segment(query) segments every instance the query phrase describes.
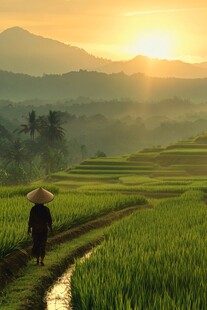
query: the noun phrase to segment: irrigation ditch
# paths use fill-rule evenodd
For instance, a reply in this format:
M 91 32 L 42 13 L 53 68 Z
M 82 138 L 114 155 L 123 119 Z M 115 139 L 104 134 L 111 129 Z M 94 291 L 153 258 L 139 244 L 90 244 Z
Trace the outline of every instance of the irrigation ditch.
M 34 286 L 32 291 L 30 300 L 27 300 L 25 305 L 21 305 L 21 310 L 26 309 L 46 309 L 46 304 L 44 298 L 45 293 L 48 289 L 65 271 L 69 265 L 73 264 L 75 259 L 83 256 L 89 251 L 103 240 L 103 235 L 81 246 L 59 261 L 58 264 L 51 268 L 49 277 L 45 276 L 40 280 L 38 286 Z M 136 211 L 154 207 L 151 205 L 135 205 L 137 206 L 128 207 L 120 210 L 120 209 L 101 216 L 78 226 L 62 232 L 48 238 L 47 251 L 52 251 L 55 246 L 65 242 L 72 241 L 73 239 L 77 239 L 81 236 L 93 230 L 109 226 L 114 222 L 123 218 L 131 214 Z M 13 281 L 18 277 L 18 273 L 21 268 L 27 265 L 28 261 L 31 259 L 30 253 L 31 249 L 31 245 L 21 250 L 15 251 L 0 261 L 0 291 L 3 291 L 7 284 Z
M 72 310 L 71 301 L 71 278 L 73 273 L 75 269 L 75 264 L 73 264 L 64 272 L 62 276 L 58 278 L 56 282 L 51 286 L 47 292 L 46 291 L 45 298 L 46 310 L 55 310 L 59 309 L 64 310 Z M 83 263 L 86 259 L 90 258 L 91 254 L 96 251 L 94 250 L 97 248 L 95 248 L 87 253 L 80 259 Z

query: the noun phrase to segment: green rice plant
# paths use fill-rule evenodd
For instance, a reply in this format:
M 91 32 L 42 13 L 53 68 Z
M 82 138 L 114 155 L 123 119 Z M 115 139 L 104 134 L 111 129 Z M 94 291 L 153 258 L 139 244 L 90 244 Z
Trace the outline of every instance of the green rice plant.
M 66 191 L 67 193 L 70 189 L 75 188 L 86 185 L 86 181 L 72 180 L 65 180 L 61 181 L 58 181 L 54 183 L 61 189 L 61 192 Z M 104 180 L 100 180 L 100 179 L 97 181 L 88 181 L 87 183 L 91 185 L 96 185 L 101 184 L 105 181 Z M 64 189 L 65 187 L 65 191 Z
M 207 178 L 183 177 L 171 177 L 173 178 L 166 177 L 158 178 L 130 175 L 132 176 L 123 176 L 118 179 L 117 178 L 117 182 L 109 182 L 110 179 L 98 179 L 94 182 L 93 179 L 79 179 L 79 182 L 75 182 L 74 186 L 69 182 L 67 187 L 67 181 L 61 182 L 57 182 L 56 185 L 61 184 L 65 187 L 65 191 L 69 190 L 75 193 L 83 193 L 94 192 L 92 193 L 101 192 L 116 192 L 125 193 L 127 192 L 144 194 L 142 193 L 175 193 L 179 194 L 189 190 L 200 190 L 206 193 L 207 185 Z
M 155 193 L 182 193 L 190 189 L 201 189 L 205 190 L 205 185 L 198 184 L 197 186 L 179 185 L 169 185 L 161 184 L 157 185 L 156 183 L 154 184 L 149 183 L 151 184 L 145 183 L 147 184 L 137 185 L 113 184 L 107 184 L 85 185 L 81 186 L 75 190 L 78 192 L 84 192 L 86 193 L 91 191 L 114 192 L 128 192 L 145 193 L 143 192 L 150 193 L 148 192 Z
M 60 171 L 60 172 L 53 173 L 49 175 L 46 179 L 47 181 L 62 180 L 66 180 L 70 178 L 70 176 L 68 172 L 64 171 Z
M 151 178 L 146 176 L 141 176 L 133 175 L 135 176 L 130 176 L 120 177 L 119 180 L 122 184 L 131 185 L 148 184 L 153 184 L 160 181 L 155 178 Z
M 78 165 L 72 168 L 71 171 L 74 171 L 75 169 L 82 170 L 90 170 L 88 171 L 95 170 L 103 170 L 101 171 L 110 170 L 130 170 L 128 171 L 135 170 L 151 170 L 153 167 L 153 165 L 139 165 L 141 164 L 133 165 L 108 165 L 104 164 L 100 165 L 96 165 L 92 164 L 94 165 Z
M 92 180 L 107 179 L 115 179 L 113 178 L 117 179 L 118 177 L 118 175 L 112 172 L 109 174 L 103 174 L 87 173 L 70 173 L 68 179 L 69 180 L 85 180 L 89 181 Z
M 155 179 L 166 181 L 165 182 L 177 181 L 178 182 L 187 181 L 194 182 L 192 181 L 197 181 L 201 182 L 203 181 L 207 181 L 207 177 L 205 176 L 190 176 L 186 177 L 159 177 Z
M 205 309 L 207 302 L 207 286 L 206 282 L 207 276 L 206 262 L 207 258 L 207 212 L 202 193 L 198 191 L 188 191 L 179 198 L 167 199 L 157 203 L 157 208 L 136 213 L 113 226 L 106 235 L 105 240 L 85 263 L 76 262 L 76 268 L 72 277 L 72 307 L 77 310 L 92 309 L 112 309 L 121 310 L 126 309 L 130 310 L 139 309 Z
M 40 182 L 33 185 L 28 185 L 24 186 L 22 185 L 18 186 L 4 187 L 0 187 L 0 198 L 17 196 L 21 196 L 25 195 L 30 191 L 31 191 L 38 187 L 36 186 L 41 186 L 47 188 L 47 189 L 55 194 L 56 194 L 60 191 L 59 190 L 57 186 L 45 184 L 41 182 L 40 184 Z
M 69 172 L 72 174 L 82 174 L 86 175 L 91 174 L 98 175 L 103 175 L 103 176 L 107 174 L 112 176 L 115 175 L 134 174 L 138 174 L 143 175 L 148 174 L 152 171 L 150 170 L 142 170 L 138 169 L 130 170 L 109 170 L 88 170 L 80 169 L 76 169 Z
M 182 155 L 206 155 L 207 153 L 207 149 L 205 148 L 200 148 L 202 149 L 196 148 L 191 148 L 193 149 L 187 148 L 183 148 L 185 149 L 179 148 L 177 149 L 167 149 L 160 154 L 169 154 L 173 155 L 171 154 L 177 155 L 175 154 Z
M 87 160 L 84 161 L 80 164 L 83 165 L 94 165 L 92 164 L 97 165 L 97 164 L 99 165 L 104 164 L 102 165 L 109 164 L 116 165 L 116 164 L 120 165 L 120 163 L 123 164 L 121 163 L 128 165 L 127 158 L 128 157 L 116 157 L 118 158 L 114 157 L 115 158 L 111 157 L 107 157 L 103 158 L 94 158 Z
M 166 149 L 166 150 L 171 149 L 176 149 L 180 148 L 187 149 L 185 148 L 190 149 L 204 149 L 202 148 L 206 149 L 207 147 L 207 145 L 206 144 L 202 144 L 190 142 L 191 143 L 187 142 L 189 143 L 184 142 L 186 143 L 182 142 L 184 143 L 179 143 L 172 145 L 168 146 Z
M 62 194 L 56 195 L 54 200 L 48 204 L 50 208 L 53 221 L 53 231 L 61 231 L 72 227 L 109 212 L 115 210 L 138 204 L 146 204 L 146 199 L 137 195 L 130 196 L 119 194 L 103 193 L 105 194 L 97 193 L 95 194 L 73 193 Z M 8 198 L 1 198 L 0 207 L 0 256 L 1 258 L 15 249 L 19 249 L 24 245 L 31 241 L 31 237 L 27 235 L 27 226 L 31 204 L 22 196 L 16 196 Z

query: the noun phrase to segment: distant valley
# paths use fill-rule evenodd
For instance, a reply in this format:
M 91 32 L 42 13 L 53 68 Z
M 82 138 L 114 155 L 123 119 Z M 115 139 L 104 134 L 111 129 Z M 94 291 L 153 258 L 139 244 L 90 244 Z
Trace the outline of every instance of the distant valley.
M 87 146 L 88 154 L 93 155 L 99 150 L 103 150 L 108 155 L 114 155 L 136 150 L 147 146 L 168 144 L 206 130 L 207 118 L 207 63 L 189 64 L 179 61 L 173 61 L 153 59 L 142 56 L 138 56 L 131 60 L 116 62 L 91 55 L 82 49 L 53 40 L 34 35 L 23 29 L 16 27 L 7 30 L 0 34 L 0 122 L 3 131 L 8 130 L 12 132 L 25 122 L 29 114 L 33 109 L 39 115 L 47 115 L 50 110 L 59 111 L 64 121 L 70 153 L 70 163 L 81 161 L 81 146 Z

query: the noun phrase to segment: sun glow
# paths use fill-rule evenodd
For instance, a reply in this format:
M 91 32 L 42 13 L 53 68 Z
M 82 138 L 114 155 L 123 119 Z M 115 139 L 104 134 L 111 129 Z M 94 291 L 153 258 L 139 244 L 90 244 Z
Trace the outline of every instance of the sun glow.
M 137 40 L 137 43 L 130 50 L 136 55 L 144 55 L 153 58 L 168 58 L 168 59 L 172 57 L 173 45 L 172 39 L 170 35 L 166 33 L 151 33 L 149 34 L 140 36 Z

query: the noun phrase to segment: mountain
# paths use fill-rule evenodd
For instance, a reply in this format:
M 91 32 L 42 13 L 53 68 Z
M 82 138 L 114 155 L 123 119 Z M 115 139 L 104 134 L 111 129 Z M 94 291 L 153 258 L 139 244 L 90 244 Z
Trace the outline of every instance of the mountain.
M 98 58 L 89 54 L 85 50 L 50 39 L 35 35 L 19 27 L 14 27 L 6 30 L 0 34 L 0 70 L 4 70 L 19 73 L 24 73 L 36 76 L 44 74 L 56 74 L 83 69 L 91 70 L 104 65 L 110 62 L 109 60 Z
M 96 100 L 107 100 L 127 98 L 131 100 L 135 100 L 144 101 L 148 100 L 155 101 L 176 96 L 182 98 L 186 98 L 197 102 L 206 101 L 207 97 L 207 79 L 187 79 L 165 78 L 158 78 L 148 77 L 142 74 L 136 74 L 129 76 L 123 73 L 108 74 L 81 70 L 78 72 L 72 72 L 61 75 L 45 75 L 42 77 L 34 77 L 22 74 L 17 74 L 0 71 L 0 99 L 13 100 L 15 101 L 33 99 L 52 100 L 62 100 L 80 97 L 87 97 Z
M 0 70 L 10 71 L 17 73 L 23 73 L 35 76 L 40 76 L 44 74 L 61 74 L 73 71 L 83 70 L 96 71 L 106 73 L 116 73 L 123 72 L 129 75 L 137 73 L 142 73 L 149 76 L 158 77 L 198 78 L 207 77 L 207 61 L 199 64 L 191 64 L 176 60 L 171 61 L 167 60 L 154 59 L 143 56 L 137 56 L 134 58 L 127 61 L 113 61 L 96 57 L 88 53 L 84 50 L 80 48 L 62 43 L 58 41 L 35 35 L 19 27 L 12 27 L 0 33 Z
M 203 62 L 198 64 L 200 68 L 204 68 L 207 69 L 207 62 Z
M 190 78 L 200 78 L 207 77 L 207 63 L 195 64 L 186 63 L 178 60 L 171 60 L 173 61 L 167 60 L 155 59 L 144 56 L 138 56 L 128 61 L 117 61 L 111 62 L 97 69 L 97 71 L 107 73 L 114 73 L 123 72 L 130 75 L 138 72 L 143 73 L 149 76 L 160 77 L 167 77 Z

